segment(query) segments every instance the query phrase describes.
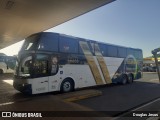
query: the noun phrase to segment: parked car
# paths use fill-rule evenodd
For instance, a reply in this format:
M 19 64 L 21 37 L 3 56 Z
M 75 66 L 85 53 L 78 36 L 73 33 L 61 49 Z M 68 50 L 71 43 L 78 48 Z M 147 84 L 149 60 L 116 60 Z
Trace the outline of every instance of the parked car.
M 157 67 L 155 66 L 152 67 L 152 72 L 157 72 Z
M 147 66 L 143 67 L 143 72 L 156 72 L 157 70 L 156 66 L 150 67 L 152 66 Z

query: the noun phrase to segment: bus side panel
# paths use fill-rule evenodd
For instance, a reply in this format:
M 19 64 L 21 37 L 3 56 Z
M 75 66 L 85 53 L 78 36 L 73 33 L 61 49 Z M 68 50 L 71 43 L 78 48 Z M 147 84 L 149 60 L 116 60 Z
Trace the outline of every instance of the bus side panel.
M 109 73 L 111 78 L 113 78 L 113 76 L 114 76 L 118 69 L 121 65 L 124 59 L 125 58 L 120 58 L 108 57 L 104 57 L 106 64 L 108 68 Z
M 94 78 L 90 69 L 89 65 L 80 65 L 72 64 L 74 65 L 70 64 L 66 64 L 68 65 L 64 65 L 63 68 L 63 72 L 65 77 L 64 79 L 68 77 L 73 78 L 73 79 L 75 83 L 75 88 L 80 88 L 89 86 L 93 86 L 96 85 Z
M 106 84 L 105 77 L 103 74 L 103 71 L 101 69 L 100 64 L 96 56 L 94 56 L 94 60 L 96 64 L 101 77 L 103 84 Z
M 52 76 L 49 76 L 48 80 L 49 78 L 49 92 L 54 91 L 60 91 L 60 83 L 63 81 L 64 77 L 64 70 L 60 68 L 59 69 L 59 70 L 57 74 Z
M 90 68 L 95 80 L 97 85 L 99 85 L 104 84 L 100 73 L 97 64 L 96 66 L 96 62 L 92 53 L 91 52 L 90 47 L 89 47 L 87 42 L 85 41 L 79 41 L 79 44 L 86 58 L 88 64 Z
M 111 80 L 115 82 L 113 83 L 117 83 L 121 82 L 121 75 L 124 74 L 128 75 L 131 74 L 133 75 L 133 79 L 138 79 L 142 77 L 142 73 L 140 72 L 142 72 L 141 67 L 142 69 L 142 63 L 141 59 L 139 62 L 133 55 L 129 55 L 125 58 L 124 59 L 121 64 L 118 68 L 116 72 L 115 73 L 114 75 L 113 73 L 113 79 Z
M 49 82 L 48 84 L 48 75 L 47 77 L 43 77 L 35 78 L 32 79 L 32 94 L 44 93 L 48 92 L 48 88 L 49 90 L 48 86 Z

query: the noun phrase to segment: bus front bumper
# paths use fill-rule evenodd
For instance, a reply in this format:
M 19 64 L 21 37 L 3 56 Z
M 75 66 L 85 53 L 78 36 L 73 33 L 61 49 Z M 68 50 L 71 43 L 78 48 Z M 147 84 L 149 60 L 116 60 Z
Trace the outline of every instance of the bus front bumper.
M 16 82 L 13 82 L 13 87 L 17 90 L 23 93 L 28 94 L 32 94 L 32 88 L 31 84 L 20 84 Z

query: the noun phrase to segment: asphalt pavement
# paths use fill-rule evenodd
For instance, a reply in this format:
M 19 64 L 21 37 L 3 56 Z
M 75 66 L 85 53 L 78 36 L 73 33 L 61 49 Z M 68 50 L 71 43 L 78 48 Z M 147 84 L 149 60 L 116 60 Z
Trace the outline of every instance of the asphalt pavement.
M 155 73 L 144 73 L 143 78 L 138 80 L 135 80 L 132 84 L 122 85 L 112 85 L 100 87 L 96 88 L 97 90 L 102 91 L 102 96 L 95 97 L 82 100 L 76 102 L 77 104 L 93 109 L 97 111 L 104 111 L 104 113 L 112 116 L 117 116 L 126 112 L 130 110 L 132 110 L 143 105 L 156 99 L 160 97 L 160 86 L 157 74 Z
M 93 111 L 90 113 L 94 114 L 93 110 L 94 111 L 100 112 L 98 113 L 103 115 L 102 116 L 96 117 L 103 119 L 104 116 L 117 116 L 122 115 L 127 112 L 141 107 L 160 98 L 160 86 L 157 74 L 155 73 L 144 73 L 143 78 L 135 81 L 134 82 L 133 84 L 121 85 L 108 85 L 97 87 L 91 88 L 96 91 L 100 91 L 102 95 L 89 98 L 86 98 L 82 100 L 83 97 L 79 97 L 77 98 L 82 98 L 77 101 L 73 102 L 67 102 L 60 97 L 58 97 L 62 95 L 55 93 L 49 93 L 30 96 L 25 95 L 14 89 L 12 85 L 12 76 L 11 74 L 1 75 L 0 78 L 0 110 L 7 110 L 7 111 L 11 110 L 13 111 L 18 110 L 22 111 L 31 110 L 45 111 L 43 110 L 55 111 L 60 110 L 69 111 L 67 110 L 74 111 L 82 111 L 82 113 L 85 111 Z M 157 101 L 153 103 L 155 104 L 150 104 L 143 108 L 153 111 L 151 110 L 157 111 L 160 107 L 160 102 L 158 101 Z M 74 91 L 74 95 L 78 94 L 79 95 L 78 91 Z M 90 89 L 90 88 L 87 88 L 83 91 L 86 91 Z M 85 119 L 90 119 L 92 118 L 85 117 Z M 93 115 L 95 119 L 96 115 Z M 107 119 L 111 119 L 109 118 L 107 117 Z M 143 110 L 145 109 L 140 109 Z M 78 119 L 80 118 L 75 118 Z

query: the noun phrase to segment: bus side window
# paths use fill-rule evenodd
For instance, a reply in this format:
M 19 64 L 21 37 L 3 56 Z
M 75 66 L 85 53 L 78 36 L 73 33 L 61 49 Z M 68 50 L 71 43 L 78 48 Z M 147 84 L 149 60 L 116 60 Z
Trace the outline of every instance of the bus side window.
M 6 57 L 2 56 L 0 56 L 0 62 L 5 62 Z
M 127 55 L 133 55 L 135 58 L 135 50 L 132 48 L 128 48 L 127 51 Z
M 116 46 L 109 45 L 107 46 L 108 48 L 108 56 L 111 57 L 117 57 L 117 51 L 118 53 L 117 48 Z
M 49 63 L 48 59 L 48 55 L 42 54 L 37 54 L 36 57 L 34 65 L 35 73 L 36 76 L 44 76 L 48 75 L 48 65 L 49 67 L 48 63 Z
M 60 52 L 67 53 L 78 53 L 78 42 L 76 38 L 69 37 L 65 36 L 60 36 L 59 40 L 60 38 L 59 43 L 59 48 Z
M 57 74 L 58 70 L 58 56 L 57 55 L 53 55 L 51 58 L 51 75 L 53 75 Z
M 40 40 L 40 42 L 38 46 L 38 50 L 49 51 L 56 51 L 54 52 L 58 51 L 58 38 L 59 38 L 58 34 L 46 33 L 47 34 L 42 34 Z
M 100 51 L 102 55 L 106 57 L 108 53 L 107 46 L 108 45 L 103 44 L 99 44 Z
M 118 47 L 118 57 L 123 58 L 125 58 L 127 55 L 127 49 L 122 47 Z

